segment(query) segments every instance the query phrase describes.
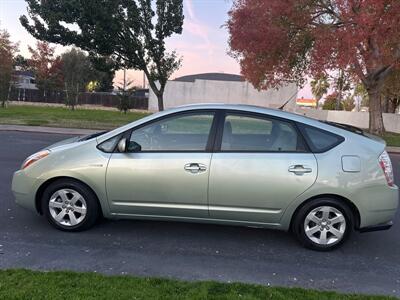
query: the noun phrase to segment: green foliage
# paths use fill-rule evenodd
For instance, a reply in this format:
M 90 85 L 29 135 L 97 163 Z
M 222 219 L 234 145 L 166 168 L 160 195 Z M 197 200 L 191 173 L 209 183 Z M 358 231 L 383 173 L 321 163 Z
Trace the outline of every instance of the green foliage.
M 1 105 L 3 108 L 7 106 L 8 96 L 10 85 L 12 83 L 13 79 L 12 73 L 13 71 L 14 57 L 18 50 L 18 45 L 11 42 L 9 33 L 5 30 L 0 29 L 0 97 Z
M 323 110 L 336 110 L 336 106 L 338 94 L 336 92 L 331 94 L 326 97 L 324 102 L 323 105 Z M 340 105 L 339 110 L 343 110 L 344 109 L 343 104 L 341 101 Z
M 351 111 L 355 108 L 355 104 L 354 97 L 350 96 L 349 96 L 344 100 L 342 101 L 343 109 L 346 111 Z
M 7 110 L 0 110 L 0 124 L 30 125 L 35 126 L 46 126 L 55 127 L 76 128 L 99 129 L 113 129 L 139 119 L 148 115 L 148 113 L 136 112 L 127 112 L 125 115 L 115 110 L 91 109 L 76 109 L 73 114 L 68 108 L 63 107 L 41 106 L 31 106 L 10 105 Z
M 52 1 L 26 0 L 31 21 L 25 15 L 20 18 L 22 24 L 35 38 L 64 45 L 75 45 L 89 52 L 93 56 L 106 56 L 112 59 L 115 67 L 121 69 L 131 69 L 144 70 L 150 86 L 159 99 L 159 109 L 164 110 L 162 97 L 166 83 L 169 77 L 180 65 L 181 61 L 174 52 L 168 53 L 165 48 L 165 39 L 171 36 L 182 32 L 183 18 L 183 5 L 182 0 L 150 0 L 132 1 L 110 0 L 56 0 Z
M 70 51 L 63 53 L 61 57 L 62 69 L 64 80 L 66 95 L 66 105 L 74 110 L 76 105 L 78 104 L 78 99 L 79 93 L 85 91 L 86 85 L 90 81 L 91 77 L 90 71 L 91 67 L 89 59 L 84 52 L 79 50 L 73 47 Z
M 315 98 L 317 102 L 317 108 L 321 98 L 327 93 L 330 86 L 327 75 L 323 74 L 323 75 L 317 77 L 312 80 L 310 84 L 312 93 Z
M 246 300 L 265 299 L 288 300 L 328 300 L 332 299 L 339 300 L 386 300 L 395 298 L 384 296 L 379 296 L 339 294 L 334 292 L 307 290 L 299 288 L 268 287 L 259 285 L 240 283 L 222 283 L 213 281 L 191 282 L 157 278 L 147 278 L 128 276 L 106 276 L 94 273 L 59 272 L 44 272 L 21 270 L 0 270 L 0 298 L 9 300 L 18 299 L 49 299 L 53 300 L 70 298 L 75 299 L 182 299 L 193 299 Z

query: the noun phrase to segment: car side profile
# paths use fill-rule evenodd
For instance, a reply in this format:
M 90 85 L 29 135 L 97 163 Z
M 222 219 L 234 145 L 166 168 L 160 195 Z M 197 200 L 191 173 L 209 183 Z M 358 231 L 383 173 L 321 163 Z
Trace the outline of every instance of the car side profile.
M 80 231 L 92 227 L 100 216 L 116 219 L 124 218 L 200 222 L 259 227 L 291 231 L 304 246 L 316 250 L 330 250 L 342 244 L 354 230 L 363 232 L 390 228 L 398 205 L 398 189 L 394 182 L 391 162 L 383 141 L 351 126 L 322 122 L 299 115 L 278 110 L 242 105 L 205 104 L 181 107 L 154 114 L 109 132 L 62 141 L 28 157 L 13 178 L 12 189 L 18 204 L 45 216 L 54 227 L 67 231 Z

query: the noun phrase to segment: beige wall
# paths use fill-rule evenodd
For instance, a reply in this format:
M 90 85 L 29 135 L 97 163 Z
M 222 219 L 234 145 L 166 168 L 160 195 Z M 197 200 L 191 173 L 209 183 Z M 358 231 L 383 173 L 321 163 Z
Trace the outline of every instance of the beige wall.
M 295 84 L 290 84 L 278 89 L 272 89 L 265 91 L 259 91 L 253 88 L 251 84 L 246 82 L 213 81 L 209 80 L 196 80 L 193 82 L 168 81 L 164 94 L 164 102 L 165 108 L 169 108 L 188 104 L 203 103 L 217 103 L 240 104 L 246 104 L 277 108 L 290 98 L 293 97 L 292 101 L 284 108 L 287 110 L 293 110 L 295 106 L 295 100 L 297 97 L 297 88 Z M 150 89 L 149 104 L 149 110 L 155 111 L 158 110 L 157 99 L 154 93 Z
M 318 110 L 312 109 L 296 108 L 296 113 L 304 115 L 312 118 L 329 121 L 352 125 L 361 128 L 369 128 L 369 112 L 359 112 L 337 111 Z M 388 131 L 393 132 L 400 133 L 400 114 L 392 114 L 384 113 L 383 116 L 385 128 Z

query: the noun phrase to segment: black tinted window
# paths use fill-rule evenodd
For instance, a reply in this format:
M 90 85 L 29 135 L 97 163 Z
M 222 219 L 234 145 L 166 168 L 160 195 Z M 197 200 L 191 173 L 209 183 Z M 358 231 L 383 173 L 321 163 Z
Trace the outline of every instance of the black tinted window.
M 204 112 L 206 113 L 198 113 L 178 115 L 155 122 L 133 131 L 129 142 L 134 142 L 140 145 L 142 151 L 202 151 L 206 150 L 207 143 L 213 120 L 214 113 Z
M 225 119 L 221 147 L 221 151 L 255 151 L 278 152 L 287 152 L 304 151 L 304 146 L 301 139 L 298 135 L 297 131 L 291 123 L 276 119 L 263 117 L 242 115 L 228 114 Z
M 305 134 L 308 141 L 310 147 L 313 152 L 324 152 L 332 148 L 341 143 L 345 139 L 342 137 L 324 130 L 309 126 L 303 126 L 303 130 Z

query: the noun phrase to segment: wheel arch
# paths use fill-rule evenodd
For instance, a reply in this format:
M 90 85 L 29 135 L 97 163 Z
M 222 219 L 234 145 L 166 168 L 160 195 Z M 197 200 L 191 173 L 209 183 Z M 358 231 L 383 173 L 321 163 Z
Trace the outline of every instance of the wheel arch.
M 289 229 L 292 230 L 293 221 L 301 207 L 313 200 L 321 198 L 329 198 L 334 199 L 348 206 L 351 211 L 353 215 L 354 221 L 354 229 L 359 230 L 360 226 L 360 222 L 361 218 L 359 210 L 353 202 L 347 198 L 336 194 L 321 194 L 309 198 L 301 203 L 295 210 L 291 217 Z
M 37 212 L 41 215 L 43 215 L 43 213 L 40 202 L 41 202 L 41 197 L 42 197 L 45 190 L 48 186 L 57 181 L 61 179 L 74 181 L 84 185 L 94 194 L 97 202 L 100 208 L 101 215 L 103 215 L 103 213 L 101 201 L 100 202 L 98 196 L 96 193 L 89 185 L 81 180 L 68 176 L 58 176 L 49 179 L 42 183 L 38 189 L 35 196 L 35 207 Z

